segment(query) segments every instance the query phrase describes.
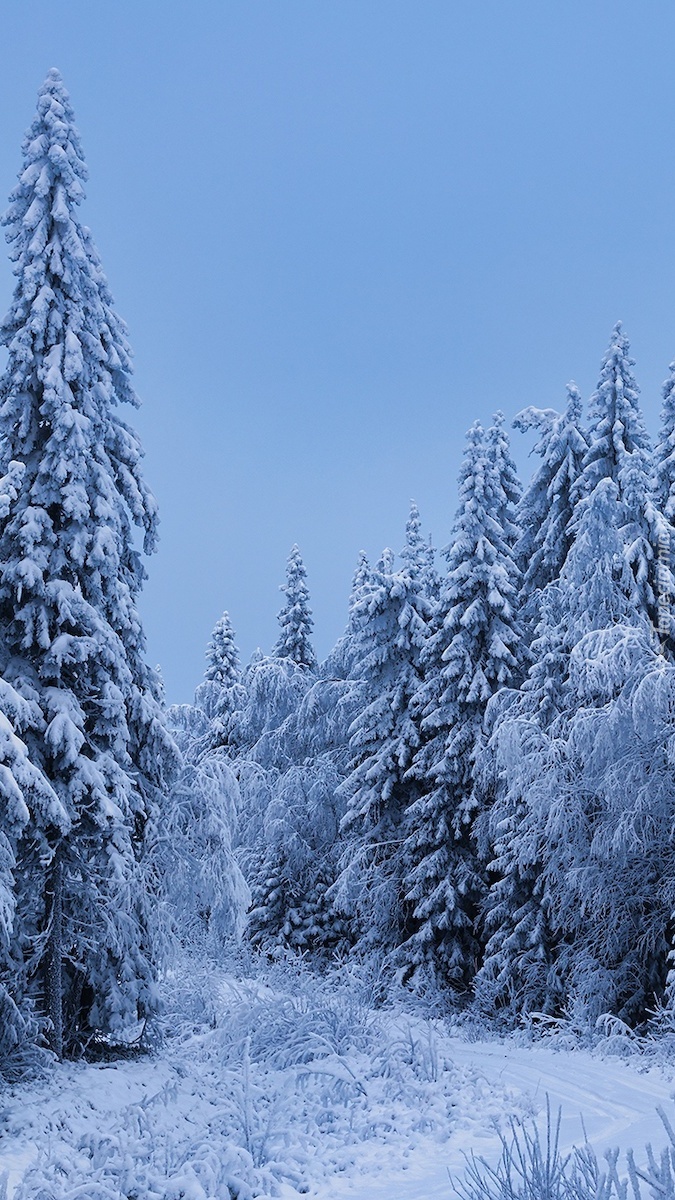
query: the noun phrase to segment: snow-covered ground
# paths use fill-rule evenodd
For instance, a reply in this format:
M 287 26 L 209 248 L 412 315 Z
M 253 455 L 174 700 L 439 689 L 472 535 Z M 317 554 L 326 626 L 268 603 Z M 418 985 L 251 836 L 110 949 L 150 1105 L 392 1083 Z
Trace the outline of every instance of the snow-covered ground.
M 506 1129 L 510 1118 L 544 1117 L 547 1094 L 554 1110 L 562 1106 L 562 1145 L 568 1148 L 587 1139 L 600 1153 L 613 1146 L 634 1147 L 639 1158 L 649 1140 L 658 1148 L 666 1139 L 654 1108 L 660 1103 L 672 1114 L 673 1073 L 665 1066 L 648 1065 L 637 1055 L 624 1058 L 541 1043 L 473 1039 L 448 1030 L 442 1021 L 400 1011 L 375 1011 L 344 986 L 280 987 L 215 978 L 206 986 L 199 980 L 192 1010 L 169 1018 L 169 1038 L 155 1056 L 104 1064 L 67 1064 L 54 1068 L 46 1079 L 14 1089 L 5 1096 L 0 1147 L 0 1170 L 9 1172 L 9 1196 L 110 1200 L 131 1196 L 143 1200 L 219 1200 L 230 1195 L 344 1197 L 372 1200 L 432 1200 L 453 1195 L 450 1177 L 462 1173 L 467 1152 L 497 1158 L 499 1128 Z M 186 980 L 181 985 L 182 1001 L 191 988 Z
M 656 1067 L 645 1069 L 635 1058 L 627 1062 L 579 1050 L 557 1050 L 547 1046 L 521 1047 L 510 1042 L 467 1042 L 449 1039 L 450 1056 L 457 1066 L 469 1066 L 499 1094 L 504 1087 L 520 1098 L 520 1110 L 535 1109 L 540 1130 L 545 1130 L 547 1094 L 554 1114 L 562 1108 L 560 1146 L 565 1152 L 588 1141 L 601 1156 L 611 1147 L 634 1148 L 639 1162 L 648 1141 L 657 1149 L 666 1144 L 666 1135 L 654 1107 L 660 1103 L 669 1111 L 674 1088 L 670 1072 Z M 489 1120 L 480 1120 L 481 1114 L 466 1112 L 434 1147 L 423 1144 L 412 1147 L 404 1169 L 392 1179 L 389 1169 L 388 1147 L 366 1144 L 359 1148 L 349 1179 L 333 1179 L 317 1190 L 318 1197 L 357 1196 L 362 1200 L 429 1200 L 452 1195 L 449 1178 L 461 1175 L 470 1152 L 496 1162 L 499 1154 L 499 1139 Z

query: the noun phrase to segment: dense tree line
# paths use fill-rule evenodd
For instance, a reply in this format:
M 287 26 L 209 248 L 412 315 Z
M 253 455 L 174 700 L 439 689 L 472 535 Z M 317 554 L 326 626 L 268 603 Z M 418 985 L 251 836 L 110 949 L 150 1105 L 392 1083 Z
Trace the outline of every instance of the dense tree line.
M 246 934 L 262 949 L 301 948 L 323 964 L 336 952 L 369 957 L 414 988 L 440 988 L 454 1001 L 515 1022 L 525 1013 L 566 1014 L 589 1027 L 605 1011 L 635 1024 L 668 999 L 675 898 L 675 687 L 672 555 L 675 482 L 673 371 L 665 386 L 661 433 L 654 449 L 646 432 L 626 336 L 616 325 L 584 423 L 580 394 L 571 384 L 563 410 L 527 408 L 514 419 L 516 428 L 535 431 L 540 465 L 524 492 L 518 480 L 501 412 L 486 431 L 477 421 L 469 431 L 459 482 L 459 505 L 440 576 L 413 503 L 400 559 L 387 549 L 372 568 L 361 554 L 350 598 L 348 628 L 324 664 L 315 662 L 305 577 L 297 547 L 292 550 L 279 642 L 271 656 L 257 655 L 238 681 L 235 705 L 230 681 L 222 692 L 227 731 L 207 712 L 197 753 L 226 755 L 240 788 L 236 857 L 253 893 Z M 197 723 L 189 706 L 181 714 L 185 731 Z
M 4 218 L 16 279 L 13 302 L 0 330 L 8 354 L 0 389 L 0 1070 L 16 1070 L 32 1047 L 49 1045 L 58 1057 L 120 1038 L 158 1009 L 158 974 L 181 943 L 214 955 L 233 937 L 244 937 L 266 954 L 299 950 L 325 969 L 336 956 L 372 960 L 384 985 L 392 978 L 513 1022 L 526 1013 L 566 1014 L 588 1027 L 607 1011 L 636 1025 L 656 1006 L 671 1003 L 675 897 L 675 584 L 671 570 L 675 515 L 675 364 L 664 387 L 662 425 L 655 448 L 646 433 L 626 335 L 617 324 L 584 422 L 580 393 L 570 384 L 563 411 L 526 408 L 513 425 L 535 432 L 539 467 L 524 491 L 517 477 L 503 415 L 469 429 L 459 481 L 459 505 L 440 569 L 413 502 L 399 557 L 387 548 L 373 566 L 362 553 L 354 575 L 344 633 L 324 663 L 317 662 L 305 566 L 297 544 L 289 552 L 277 644 L 242 668 L 229 615 L 220 617 L 207 648 L 207 668 L 192 702 L 164 710 L 161 680 L 147 665 L 137 602 L 145 575 L 141 553 L 155 549 L 158 511 L 141 473 L 142 448 L 119 407 L 135 403 L 129 347 L 89 232 L 77 216 L 87 173 L 70 103 L 58 73 L 52 70 L 41 89 L 18 180 Z

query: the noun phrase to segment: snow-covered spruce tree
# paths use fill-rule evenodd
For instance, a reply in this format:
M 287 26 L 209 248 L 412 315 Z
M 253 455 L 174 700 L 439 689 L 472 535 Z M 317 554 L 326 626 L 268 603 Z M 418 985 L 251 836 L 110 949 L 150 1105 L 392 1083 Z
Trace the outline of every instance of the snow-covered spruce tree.
M 234 637 L 234 632 L 227 610 L 216 623 L 206 652 L 207 666 L 204 677 L 206 681 L 214 683 L 223 688 L 233 687 L 240 679 L 239 654 Z
M 306 571 L 298 546 L 294 543 L 288 559 L 286 574 L 286 583 L 280 587 L 286 597 L 284 606 L 278 615 L 281 632 L 274 650 L 275 657 L 288 659 L 299 666 L 312 670 L 316 669 L 316 657 L 310 640 L 313 623 L 309 602 L 309 595 L 306 583 Z
M 544 846 L 541 830 L 532 816 L 531 800 L 547 750 L 550 728 L 565 709 L 570 653 L 566 629 L 563 623 L 563 598 L 561 584 L 550 581 L 537 596 L 538 622 L 530 648 L 531 660 L 530 673 L 520 689 L 506 688 L 495 694 L 486 709 L 485 742 L 477 768 L 483 792 L 492 796 L 483 851 L 489 859 L 490 887 L 482 907 L 486 942 L 482 965 L 473 985 L 478 1008 L 492 1016 L 497 1010 L 515 1022 L 528 1011 L 553 1012 L 561 1007 L 561 984 L 555 968 L 555 939 L 548 920 L 543 885 L 542 857 Z
M 668 379 L 664 382 L 662 392 L 663 401 L 659 437 L 654 454 L 654 499 L 657 506 L 671 524 L 675 523 L 675 362 L 671 362 Z
M 435 555 L 431 541 L 423 538 L 421 532 L 421 520 L 419 510 L 415 501 L 411 500 L 409 517 L 406 527 L 406 542 L 401 554 L 401 558 L 410 574 L 415 580 L 419 580 L 420 586 L 432 606 L 437 596 L 439 582 L 435 567 Z
M 497 690 L 510 684 L 518 676 L 520 631 L 515 608 L 521 577 L 512 551 L 516 540 L 515 509 L 519 494 L 500 418 L 487 436 L 477 421 L 469 431 L 459 482 L 459 505 L 450 546 L 443 552 L 449 565 L 423 656 L 424 682 L 413 703 L 424 739 L 409 773 L 422 793 L 406 815 L 406 898 L 412 909 L 412 933 L 404 949 L 410 971 L 428 973 L 460 990 L 466 989 L 475 973 L 480 952 L 479 912 L 485 885 L 473 830 L 479 812 L 475 792 L 475 771 L 487 701 Z
M 195 691 L 195 705 L 205 712 L 210 722 L 207 738 L 200 748 L 202 754 L 222 747 L 232 753 L 235 747 L 237 719 L 235 715 L 241 711 L 246 701 L 246 693 L 242 683 L 242 676 L 239 663 L 239 655 L 229 614 L 225 611 L 214 628 L 206 653 L 207 667 L 203 683 Z
M 267 851 L 265 839 L 265 816 L 279 779 L 296 762 L 295 714 L 315 678 L 308 669 L 287 658 L 272 657 L 256 652 L 243 674 L 242 683 L 245 698 L 241 709 L 234 716 L 236 726 L 231 743 L 225 751 L 232 756 L 232 765 L 239 783 L 241 803 L 236 855 L 259 908 L 260 885 Z
M 588 445 L 581 423 L 582 403 L 578 390 L 572 382 L 568 387 L 568 403 L 563 413 L 529 407 L 518 414 L 513 425 L 523 432 L 535 428 L 539 435 L 533 451 L 543 459 L 523 495 L 518 508 L 518 520 L 521 532 L 516 549 L 517 558 L 523 574 L 521 601 L 523 608 L 534 597 L 535 605 L 529 616 L 530 623 L 536 623 L 536 598 L 550 582 L 557 580 L 572 542 L 571 522 L 574 510 L 571 494 L 579 477 Z
M 277 946 L 319 954 L 347 940 L 345 922 L 336 917 L 326 893 L 336 877 L 339 823 L 344 808 L 338 797 L 339 786 L 344 777 L 339 765 L 339 754 L 325 752 L 292 766 L 274 782 L 264 817 L 264 847 L 253 881 L 249 933 L 252 943 L 267 949 Z
M 528 408 L 516 417 L 514 425 L 524 431 L 536 427 L 541 433 L 534 448 L 543 461 L 518 506 L 521 533 L 515 551 L 523 573 L 519 608 L 532 658 L 529 675 L 520 690 L 502 689 L 490 703 L 486 715 L 487 741 L 478 767 L 483 789 L 492 796 L 485 852 L 489 855 L 492 881 L 484 906 L 487 941 L 483 963 L 474 986 L 478 1005 L 486 1010 L 511 1009 L 514 1016 L 530 1009 L 550 1010 L 559 999 L 558 981 L 552 966 L 552 938 L 541 901 L 541 864 L 526 838 L 527 795 L 532 782 L 529 773 L 546 731 L 562 710 L 570 649 L 562 623 L 562 598 L 558 580 L 572 543 L 574 507 L 570 497 L 579 477 L 587 443 L 581 424 L 581 400 L 575 385 L 569 385 L 566 412 Z
M 639 391 L 633 374 L 634 360 L 630 357 L 628 340 L 619 322 L 614 329 L 602 366 L 598 386 L 590 402 L 591 423 L 588 433 L 588 448 L 584 456 L 581 473 L 572 492 L 572 501 L 575 505 L 581 497 L 590 496 L 600 480 L 609 479 L 616 483 L 621 510 L 618 525 L 624 545 L 623 552 L 630 567 L 634 582 L 635 601 L 657 631 L 659 623 L 659 594 L 675 595 L 675 587 L 668 566 L 658 579 L 659 544 L 664 532 L 664 519 L 653 501 L 653 456 L 639 404 Z
M 204 679 L 195 690 L 194 702 L 171 705 L 166 712 L 167 724 L 186 762 L 194 766 L 203 757 L 217 750 L 231 755 L 236 752 L 236 732 L 239 721 L 239 714 L 246 704 L 246 690 L 243 686 L 238 652 L 229 615 L 226 611 L 216 624 L 206 650 L 207 666 Z
M 663 647 L 672 659 L 675 650 L 671 615 L 675 605 L 672 567 L 675 544 L 675 363 L 671 363 L 669 376 L 662 387 L 663 402 L 659 435 L 654 454 L 653 502 L 664 520 L 660 533 L 656 576 L 657 582 L 658 631 Z
M 650 784 L 634 795 L 616 793 L 616 766 L 622 759 L 624 775 L 626 750 L 641 758 L 641 748 L 626 731 L 614 746 L 607 731 L 617 720 L 639 682 L 657 663 L 652 629 L 636 599 L 632 565 L 622 553 L 624 530 L 616 526 L 626 516 L 615 484 L 605 478 L 580 507 L 578 533 L 560 578 L 563 600 L 562 620 L 570 653 L 564 712 L 553 728 L 555 751 L 537 773 L 536 826 L 544 851 L 544 886 L 549 919 L 559 936 L 558 967 L 572 1009 L 588 1020 L 607 1009 L 631 1021 L 642 1015 L 666 962 L 656 965 L 646 928 L 649 910 L 653 907 L 654 878 L 644 869 L 644 887 L 638 887 L 634 873 L 629 896 L 620 883 L 627 857 L 644 861 L 644 841 L 639 851 L 631 823 L 636 804 L 643 809 L 638 821 L 644 835 L 651 819 L 644 808 Z M 640 911 L 645 922 L 645 938 L 640 931 Z
M 363 609 L 361 602 L 372 583 L 372 570 L 365 552 L 361 551 L 353 577 L 348 602 L 348 619 L 346 627 L 321 668 L 320 675 L 337 679 L 352 680 L 354 674 L 358 649 L 355 634 Z
M 240 784 L 242 803 L 238 854 L 258 908 L 260 908 L 260 877 L 267 852 L 265 841 L 265 814 L 275 787 L 281 777 L 295 762 L 295 732 L 294 715 L 305 693 L 312 686 L 317 663 L 309 638 L 313 623 L 309 607 L 305 568 L 297 546 L 293 546 L 288 560 L 286 585 L 281 589 L 286 594 L 286 603 L 279 615 L 281 634 L 271 656 L 254 655 L 242 678 L 245 700 L 236 717 L 236 725 L 231 740 L 236 756 L 236 773 Z
M 68 829 L 55 821 L 46 828 L 43 878 L 17 894 L 17 911 L 32 914 L 26 950 L 38 970 L 35 985 L 51 1020 L 51 1043 L 58 1055 L 100 1031 L 115 1032 L 156 1004 L 146 900 L 139 869 L 146 829 L 173 762 L 173 747 L 162 722 L 154 673 L 144 663 L 144 638 L 136 602 L 146 573 L 134 542 L 133 525 L 143 529 L 145 552 L 153 551 L 156 538 L 157 507 L 140 474 L 141 446 L 117 412 L 121 402 L 137 403 L 130 381 L 131 362 L 124 325 L 116 314 L 96 250 L 77 213 L 87 173 L 69 99 L 58 72 L 51 70 L 39 94 L 37 114 L 24 142 L 24 164 L 4 218 L 17 280 L 12 306 L 0 330 L 9 358 L 0 382 L 0 462 L 5 472 L 13 459 L 25 464 L 15 503 L 0 523 L 0 672 L 39 714 L 41 729 L 23 733 L 31 762 L 46 776 L 68 818 Z M 34 852 L 23 838 L 17 846 L 17 879 L 22 876 L 24 859 Z
M 350 728 L 350 771 L 339 792 L 347 808 L 341 823 L 343 848 L 340 874 L 331 892 L 336 914 L 350 923 L 350 935 L 360 951 L 387 954 L 398 946 L 405 935 L 405 908 L 402 873 L 402 851 L 405 812 L 417 795 L 417 783 L 407 775 L 420 739 L 409 706 L 421 683 L 421 655 L 426 636 L 429 606 L 420 581 L 406 566 L 396 572 L 393 553 L 386 549 L 371 576 L 370 584 L 353 610 L 356 675 L 363 685 L 359 711 Z
M 607 1008 L 634 1019 L 658 975 L 663 983 L 665 956 L 654 976 L 649 954 L 642 956 L 637 940 L 638 912 L 647 917 L 654 880 L 650 873 L 646 891 L 632 881 L 630 898 L 622 893 L 620 876 L 626 864 L 613 859 L 611 844 L 619 851 L 621 825 L 627 833 L 621 850 L 631 859 L 636 853 L 635 829 L 628 833 L 634 802 L 622 792 L 623 819 L 616 821 L 616 778 L 610 796 L 606 787 L 619 759 L 625 759 L 627 726 L 613 753 L 607 730 L 627 704 L 637 681 L 655 665 L 649 627 L 635 604 L 633 578 L 616 521 L 622 515 L 617 486 L 605 478 L 580 506 L 577 534 L 558 582 L 544 589 L 542 616 L 567 668 L 553 690 L 543 686 L 558 674 L 559 658 L 554 656 L 553 672 L 533 667 L 526 687 L 519 693 L 504 694 L 486 757 L 492 773 L 502 780 L 490 817 L 496 879 L 488 898 L 486 923 L 490 936 L 477 985 L 478 1001 L 485 1007 L 509 1007 L 515 1016 L 530 1009 L 559 1012 L 566 1003 L 585 1021 Z M 644 821 L 644 790 L 639 801 Z
M 362 592 L 369 587 L 372 573 L 368 558 L 364 551 L 360 551 L 352 582 L 348 604 L 350 620 L 358 605 L 362 597 Z
M 39 1027 L 28 992 L 27 968 L 24 955 L 33 931 L 32 912 L 25 903 L 17 913 L 17 891 L 21 891 L 30 898 L 31 886 L 39 888 L 44 879 L 43 857 L 50 858 L 46 830 L 57 829 L 66 832 L 69 825 L 68 816 L 43 773 L 29 761 L 25 745 L 15 731 L 41 733 L 45 730 L 38 706 L 20 697 L 6 681 L 0 681 L 0 794 L 2 798 L 2 816 L 0 820 L 0 1077 L 11 1078 L 19 1073 L 27 1051 L 39 1034 Z M 21 879 L 16 879 L 17 849 L 21 845 Z
M 277 755 L 274 769 L 267 772 L 268 801 L 257 827 L 253 854 L 247 847 L 245 854 L 254 901 L 248 931 L 254 944 L 268 948 L 282 946 L 322 953 L 346 941 L 345 923 L 333 909 L 326 893 L 337 877 L 340 850 L 339 826 L 346 807 L 339 789 L 349 770 L 349 729 L 361 706 L 364 682 L 353 678 L 359 652 L 356 630 L 359 626 L 363 598 L 370 591 L 372 575 L 365 553 L 360 554 L 349 600 L 349 619 L 346 629 L 295 708 L 290 711 L 274 736 L 279 746 L 283 745 L 285 762 Z
M 256 945 L 267 947 L 285 946 L 321 954 L 347 941 L 346 921 L 334 911 L 327 892 L 336 879 L 341 845 L 338 831 L 346 806 L 340 787 L 350 770 L 349 730 L 361 707 L 365 681 L 354 678 L 360 652 L 357 632 L 364 615 L 364 599 L 372 587 L 372 572 L 365 554 L 361 551 L 349 599 L 349 617 L 346 629 L 307 689 L 273 736 L 280 747 L 283 743 L 285 764 L 277 754 L 274 770 L 268 770 L 265 781 L 267 803 L 257 823 L 249 822 L 248 843 L 243 853 L 254 898 L 248 933 Z M 250 794 L 260 785 L 260 777 L 250 763 L 238 768 L 247 786 L 251 770 L 248 812 L 254 812 Z
M 32 932 L 30 913 L 24 909 L 17 914 L 17 880 L 15 876 L 17 847 L 21 841 L 23 847 L 20 886 L 26 894 L 41 889 L 44 876 L 43 860 L 51 856 L 45 832 L 52 827 L 65 832 L 69 825 L 69 818 L 46 778 L 29 760 L 25 744 L 17 736 L 31 731 L 39 735 L 44 732 L 45 725 L 37 705 L 23 698 L 4 680 L 0 680 L 0 899 L 0 1076 L 6 1079 L 17 1075 L 39 1032 L 32 1004 L 27 994 L 27 971 L 23 953 Z M 0 482 L 0 518 L 6 519 L 15 500 L 24 472 L 23 464 L 11 462 L 6 476 Z
M 503 544 L 512 552 L 519 541 L 521 531 L 518 521 L 518 512 L 522 495 L 522 489 L 515 464 L 510 451 L 510 440 L 505 427 L 504 413 L 498 410 L 494 415 L 486 436 L 489 457 L 492 464 L 495 492 L 493 517 L 498 521 Z

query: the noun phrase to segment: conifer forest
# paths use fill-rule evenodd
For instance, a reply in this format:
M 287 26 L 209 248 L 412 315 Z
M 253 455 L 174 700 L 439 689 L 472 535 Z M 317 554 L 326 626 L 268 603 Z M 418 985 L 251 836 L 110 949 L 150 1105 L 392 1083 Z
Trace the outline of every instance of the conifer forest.
M 675 362 L 663 386 L 661 425 L 647 431 L 627 331 L 613 327 L 590 399 L 562 379 L 559 410 L 529 407 L 472 423 L 466 434 L 455 513 L 435 550 L 414 500 L 398 544 L 371 561 L 357 550 L 343 634 L 323 662 L 315 654 L 310 580 L 297 543 L 289 550 L 275 643 L 242 664 L 230 615 L 224 610 L 205 649 L 205 671 L 191 701 L 166 706 L 160 673 L 149 666 L 138 602 L 157 542 L 157 512 L 130 412 L 136 405 L 128 337 L 81 210 L 88 173 L 70 99 L 58 70 L 50 70 L 41 88 L 3 221 L 16 284 L 0 334 L 6 355 L 0 390 L 0 1072 L 4 1097 L 0 1195 L 45 1200 L 211 1200 L 278 1195 L 420 1198 L 600 1200 L 674 1197 L 675 876 Z M 524 432 L 534 439 L 534 475 L 519 480 L 511 442 Z M 558 1120 L 549 1159 L 556 1187 L 536 1175 Z M 639 1158 L 649 1140 L 664 1157 Z

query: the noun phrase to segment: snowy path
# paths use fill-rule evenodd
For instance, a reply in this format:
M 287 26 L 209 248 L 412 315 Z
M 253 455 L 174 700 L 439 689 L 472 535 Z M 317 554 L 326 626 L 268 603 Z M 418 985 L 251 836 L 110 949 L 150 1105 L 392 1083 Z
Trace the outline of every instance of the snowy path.
M 646 1068 L 638 1056 L 627 1060 L 539 1044 L 529 1047 L 510 1042 L 466 1041 L 438 1030 L 438 1054 L 430 1074 L 422 1061 L 418 1076 L 395 1071 L 406 1060 L 397 1056 L 429 1027 L 418 1019 L 392 1013 L 382 1021 L 369 1054 L 343 1057 L 333 1054 L 316 1061 L 317 1078 L 308 1083 L 305 1065 L 272 1068 L 264 1061 L 252 1062 L 248 1124 L 251 1147 L 272 1111 L 281 1119 L 253 1194 L 296 1200 L 302 1194 L 328 1200 L 452 1200 L 451 1175 L 460 1175 L 469 1152 L 494 1160 L 500 1149 L 493 1122 L 529 1113 L 543 1121 L 547 1093 L 554 1113 L 563 1109 L 561 1145 L 565 1151 L 584 1140 L 581 1116 L 589 1139 L 600 1155 L 609 1147 L 634 1148 L 640 1160 L 649 1141 L 659 1150 L 666 1138 L 654 1109 L 660 1103 L 675 1122 L 673 1069 Z M 9 1170 L 10 1196 L 18 1185 L 23 1200 L 36 1194 L 38 1181 L 59 1200 L 92 1193 L 76 1191 L 98 1171 L 109 1187 L 105 1195 L 129 1195 L 129 1181 L 148 1180 L 147 1190 L 133 1188 L 140 1196 L 164 1194 L 162 1180 L 172 1182 L 171 1195 L 222 1196 L 222 1186 L 201 1191 L 195 1183 L 229 1159 L 234 1176 L 246 1175 L 242 1146 L 241 1107 L 236 1097 L 242 1069 L 223 1052 L 218 1031 L 211 1031 L 154 1058 L 106 1065 L 66 1064 L 47 1079 L 6 1096 L 0 1138 L 0 1173 Z M 175 1191 L 177 1177 L 185 1180 L 184 1191 Z M 19 1183 L 28 1169 L 30 1176 L 22 1190 Z M 390 1069 L 382 1071 L 383 1049 Z M 41 1156 L 41 1175 L 32 1167 Z
M 557 1051 L 545 1046 L 522 1047 L 497 1043 L 468 1043 L 453 1039 L 451 1053 L 454 1063 L 477 1069 L 489 1082 L 529 1094 L 539 1111 L 538 1122 L 543 1128 L 546 1093 L 550 1098 L 553 1113 L 562 1106 L 561 1149 L 568 1150 L 584 1141 L 581 1117 L 590 1142 L 600 1155 L 610 1147 L 634 1148 L 639 1161 L 647 1141 L 657 1148 L 664 1146 L 667 1139 L 654 1108 L 661 1103 L 670 1117 L 675 1085 L 657 1068 L 642 1069 L 635 1060 L 627 1061 L 596 1056 L 582 1051 Z M 492 1160 L 498 1156 L 499 1144 L 495 1134 L 479 1129 L 467 1113 L 443 1145 L 426 1138 L 410 1149 L 406 1168 L 393 1174 L 389 1162 L 390 1148 L 366 1144 L 357 1151 L 353 1172 L 346 1178 L 334 1178 L 310 1194 L 323 1199 L 356 1197 L 360 1200 L 448 1200 L 452 1195 L 449 1176 L 462 1174 L 466 1153 L 472 1152 Z M 284 1193 L 289 1199 L 295 1194 L 290 1189 Z

